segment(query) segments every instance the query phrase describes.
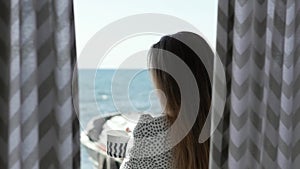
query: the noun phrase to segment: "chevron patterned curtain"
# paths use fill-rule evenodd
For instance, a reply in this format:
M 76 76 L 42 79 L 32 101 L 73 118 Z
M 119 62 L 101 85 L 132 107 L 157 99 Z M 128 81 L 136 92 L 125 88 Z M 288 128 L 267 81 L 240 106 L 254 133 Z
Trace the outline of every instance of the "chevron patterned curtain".
M 72 0 L 6 0 L 0 2 L 0 169 L 70 169 L 79 168 L 80 159 L 79 146 L 79 124 L 75 109 L 78 103 L 71 98 L 77 97 L 76 92 L 72 94 L 72 77 L 76 59 Z M 77 83 L 75 74 L 75 79 L 73 84 L 76 88 Z
M 211 157 L 210 168 L 215 169 L 300 169 L 300 48 L 300 0 L 219 0 L 217 46 L 217 50 L 226 69 L 227 83 L 228 95 L 224 118 L 218 127 L 212 138 L 211 147 Z

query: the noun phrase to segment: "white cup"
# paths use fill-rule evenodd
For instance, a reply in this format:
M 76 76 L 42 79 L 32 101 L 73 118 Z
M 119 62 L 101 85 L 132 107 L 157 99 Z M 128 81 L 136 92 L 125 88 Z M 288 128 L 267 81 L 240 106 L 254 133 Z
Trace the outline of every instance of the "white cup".
M 117 158 L 125 158 L 126 154 L 126 150 L 128 145 L 128 142 L 130 138 L 130 136 L 126 131 L 120 130 L 111 130 L 107 131 L 107 154 L 112 157 Z

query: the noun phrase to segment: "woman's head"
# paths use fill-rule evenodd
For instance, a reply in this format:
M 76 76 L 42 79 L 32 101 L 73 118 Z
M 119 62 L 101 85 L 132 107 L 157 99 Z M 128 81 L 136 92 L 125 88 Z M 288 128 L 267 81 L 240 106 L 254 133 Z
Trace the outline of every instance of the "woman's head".
M 203 40 L 200 36 L 190 32 L 179 32 L 179 33 L 162 37 L 159 42 L 158 42 L 151 47 L 149 58 L 149 67 L 159 68 L 163 67 L 165 71 L 158 69 L 150 69 L 156 88 L 161 89 L 166 98 L 166 107 L 165 111 L 171 122 L 175 121 L 178 115 L 181 106 L 181 91 L 175 79 L 168 73 L 168 69 L 175 69 L 179 66 L 173 61 L 178 58 L 182 60 L 185 65 L 190 69 L 197 83 L 200 98 L 201 102 L 196 121 L 191 130 L 181 142 L 174 147 L 174 164 L 178 169 L 185 168 L 190 169 L 199 168 L 203 169 L 208 167 L 209 143 L 208 141 L 202 144 L 198 144 L 198 139 L 201 129 L 204 124 L 209 111 L 211 95 L 211 86 L 208 74 L 205 67 L 200 58 L 201 57 L 209 57 L 207 56 L 198 56 L 194 50 L 192 50 L 190 46 L 195 46 L 199 45 L 199 49 L 203 48 Z M 183 42 L 180 37 L 184 37 L 187 41 Z M 183 74 L 179 73 L 175 76 L 186 76 Z M 167 53 L 171 53 L 172 54 L 166 57 Z M 206 47 L 210 47 L 205 42 Z M 193 113 L 191 112 L 182 112 L 185 113 Z M 165 52 L 158 52 L 160 51 L 167 51 Z M 202 54 L 207 53 L 203 51 Z M 186 83 L 191 83 L 187 81 Z

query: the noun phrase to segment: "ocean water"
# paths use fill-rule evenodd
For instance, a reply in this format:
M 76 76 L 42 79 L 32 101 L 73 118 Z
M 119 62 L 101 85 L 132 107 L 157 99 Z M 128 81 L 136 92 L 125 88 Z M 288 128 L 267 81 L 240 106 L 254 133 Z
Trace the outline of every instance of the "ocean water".
M 128 70 L 100 69 L 96 70 L 90 69 L 79 69 L 79 94 L 80 120 L 81 130 L 84 130 L 90 119 L 99 115 L 103 116 L 113 114 L 117 112 L 121 113 L 134 112 L 145 112 L 158 113 L 162 111 L 156 94 L 152 92 L 154 88 L 150 78 L 149 72 L 145 70 Z M 91 169 L 92 165 L 88 158 L 88 155 L 82 145 L 81 148 L 81 169 Z

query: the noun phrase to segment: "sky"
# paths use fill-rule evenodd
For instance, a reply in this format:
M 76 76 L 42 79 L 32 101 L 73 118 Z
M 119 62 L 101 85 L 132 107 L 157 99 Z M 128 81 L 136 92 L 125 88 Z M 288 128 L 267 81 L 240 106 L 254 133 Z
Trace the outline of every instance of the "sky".
M 75 20 L 76 40 L 78 63 L 79 68 L 108 68 L 113 69 L 117 68 L 131 55 L 139 51 L 148 49 L 153 43 L 157 42 L 162 35 L 146 34 L 142 34 L 138 36 L 134 36 L 124 39 L 117 44 L 107 52 L 104 59 L 100 60 L 96 55 L 88 58 L 81 53 L 88 42 L 97 32 L 102 30 L 105 27 L 116 21 L 125 17 L 135 15 L 137 14 L 150 13 L 164 14 L 173 16 L 183 20 L 191 24 L 198 29 L 209 42 L 214 49 L 215 47 L 216 39 L 217 17 L 217 0 L 191 0 L 187 1 L 181 0 L 74 0 Z M 143 58 L 146 64 L 147 57 L 146 54 Z M 142 65 L 136 64 L 137 68 L 146 66 Z M 155 25 L 159 27 L 161 25 Z

